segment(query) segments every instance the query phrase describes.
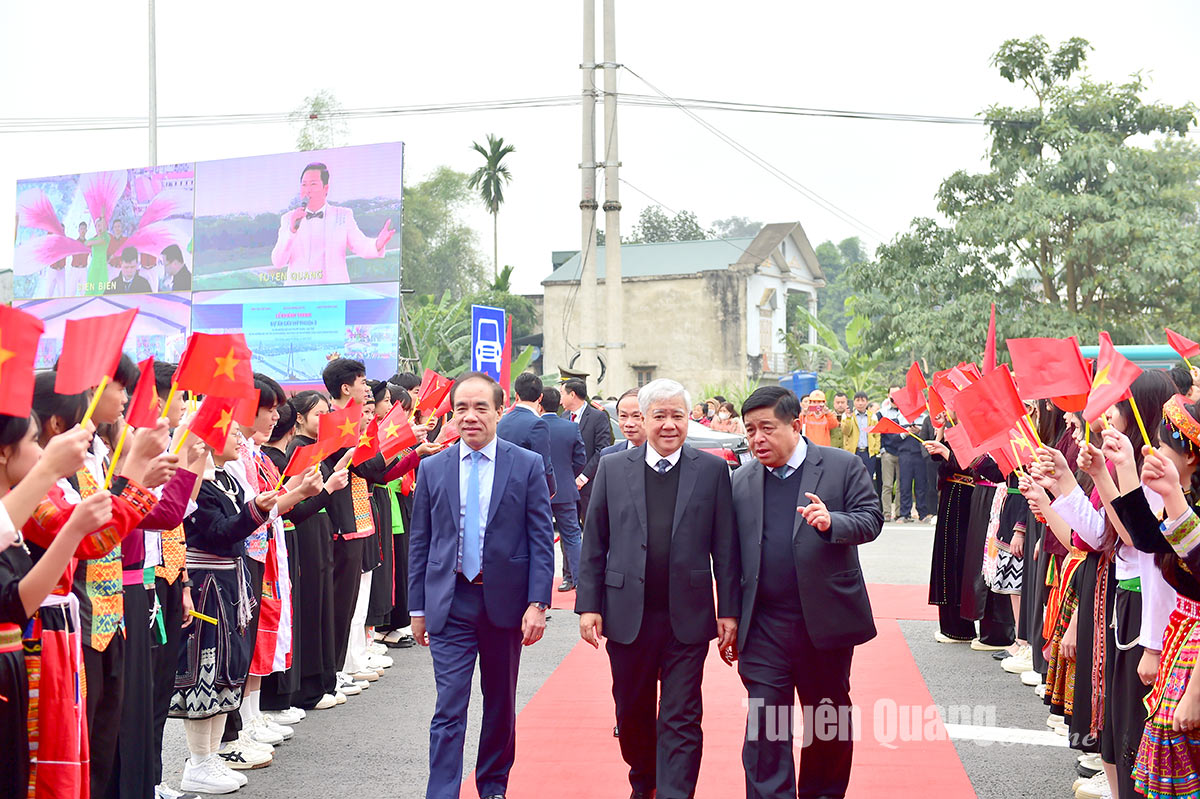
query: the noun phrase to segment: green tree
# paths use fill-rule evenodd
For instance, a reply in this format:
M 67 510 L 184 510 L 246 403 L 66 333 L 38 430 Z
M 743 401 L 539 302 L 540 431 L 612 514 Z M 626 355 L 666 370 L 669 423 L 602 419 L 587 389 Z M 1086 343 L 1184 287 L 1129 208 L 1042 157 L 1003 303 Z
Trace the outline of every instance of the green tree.
M 755 237 L 762 228 L 762 223 L 740 216 L 731 216 L 724 219 L 714 220 L 710 227 L 713 235 L 717 238 Z
M 303 151 L 331 148 L 337 146 L 347 131 L 343 116 L 344 110 L 331 91 L 322 90 L 315 94 L 307 97 L 289 116 L 289 120 L 297 129 L 297 149 Z
M 854 316 L 841 335 L 820 319 L 803 308 L 797 308 L 797 324 L 782 336 L 785 347 L 795 362 L 812 371 L 820 372 L 822 385 L 830 397 L 833 392 L 842 391 L 851 396 L 858 391 L 864 391 L 873 397 L 879 397 L 886 393 L 889 376 L 884 354 L 867 349 L 865 335 L 871 328 L 871 320 L 863 315 Z M 816 330 L 818 341 L 814 343 L 809 341 L 809 328 Z
M 447 294 L 456 299 L 482 288 L 485 270 L 474 233 L 457 215 L 472 198 L 467 175 L 444 166 L 437 168 L 426 180 L 404 187 L 404 222 L 402 228 L 402 263 L 404 287 L 419 295 L 441 296 Z
M 1026 87 L 1036 104 L 1025 108 L 992 107 L 985 111 L 990 130 L 989 169 L 978 174 L 958 171 L 941 183 L 937 205 L 946 222 L 917 218 L 908 231 L 878 251 L 876 261 L 850 269 L 854 309 L 875 318 L 868 343 L 943 363 L 980 356 L 989 302 L 996 302 L 1000 337 L 1077 334 L 1090 338 L 1099 328 L 1110 329 L 1117 341 L 1151 341 L 1165 325 L 1181 324 L 1200 311 L 1200 294 L 1191 265 L 1200 249 L 1196 204 L 1200 203 L 1200 149 L 1184 138 L 1195 123 L 1195 107 L 1147 103 L 1139 74 L 1118 85 L 1079 75 L 1091 46 L 1083 39 L 1070 39 L 1053 52 L 1042 36 L 1004 42 L 991 61 L 1003 78 Z
M 510 182 L 512 178 L 510 171 L 504 161 L 507 156 L 515 151 L 515 145 L 505 145 L 503 138 L 488 134 L 486 148 L 477 142 L 472 143 L 472 148 L 484 157 L 485 164 L 471 174 L 467 187 L 478 191 L 482 202 L 493 217 L 493 258 L 494 274 L 498 276 L 499 272 L 498 249 L 498 213 L 505 199 L 503 194 L 504 186 Z
M 683 210 L 670 217 L 661 206 L 651 205 L 642 209 L 627 241 L 629 243 L 653 243 L 679 241 L 701 240 L 709 238 L 708 234 L 700 225 L 694 212 Z

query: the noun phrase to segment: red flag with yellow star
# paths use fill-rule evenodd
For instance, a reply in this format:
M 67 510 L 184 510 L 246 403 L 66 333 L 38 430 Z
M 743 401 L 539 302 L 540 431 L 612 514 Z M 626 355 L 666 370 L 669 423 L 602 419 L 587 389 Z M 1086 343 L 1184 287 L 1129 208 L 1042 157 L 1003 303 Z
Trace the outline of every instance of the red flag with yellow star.
M 42 321 L 30 314 L 6 305 L 0 305 L 0 413 L 25 418 L 30 415 L 34 383 L 34 367 L 38 342 L 44 330 Z
M 189 433 L 200 438 L 216 452 L 222 451 L 234 424 L 234 410 L 237 402 L 236 398 L 209 395 L 204 400 L 188 427 Z
M 256 388 L 250 388 L 245 396 L 238 397 L 234 409 L 234 420 L 240 425 L 250 427 L 254 425 L 259 410 L 260 390 Z
M 66 321 L 62 352 L 56 367 L 55 393 L 69 395 L 78 394 L 98 386 L 106 376 L 111 378 L 115 373 L 121 357 L 123 345 L 137 311 L 135 307 L 119 313 Z
M 1110 407 L 1128 396 L 1130 386 L 1142 372 L 1141 368 L 1127 359 L 1117 351 L 1108 334 L 1102 331 L 1100 335 L 1100 346 L 1091 389 L 1082 416 L 1088 422 L 1095 421 Z
M 155 427 L 159 418 L 158 405 L 158 400 L 154 370 L 154 358 L 150 357 L 137 364 L 142 373 L 125 411 L 125 420 L 128 425 L 135 428 Z
M 415 446 L 418 442 L 408 415 L 398 403 L 380 423 L 378 427 L 379 448 L 385 458 L 392 458 L 405 448 Z
M 352 457 L 352 465 L 358 465 L 372 458 L 379 450 L 379 421 L 378 418 L 371 420 L 366 429 L 359 437 L 358 444 Z
M 322 415 L 319 419 L 319 432 L 318 439 L 319 443 L 327 443 L 331 450 L 329 454 L 336 450 L 357 445 L 359 434 L 359 425 L 363 412 L 363 406 L 352 400 L 342 409 Z
M 430 369 L 425 369 L 421 384 L 418 389 L 416 410 L 421 412 L 428 413 L 437 409 L 448 395 L 453 384 L 451 380 Z
M 295 448 L 283 472 L 284 476 L 293 476 L 300 475 L 322 461 L 326 455 L 318 443 L 305 446 L 299 446 Z
M 247 397 L 253 389 L 253 373 L 251 363 L 251 352 L 242 334 L 216 334 L 192 333 L 175 375 L 175 382 L 179 389 L 189 390 L 201 394 L 228 397 Z

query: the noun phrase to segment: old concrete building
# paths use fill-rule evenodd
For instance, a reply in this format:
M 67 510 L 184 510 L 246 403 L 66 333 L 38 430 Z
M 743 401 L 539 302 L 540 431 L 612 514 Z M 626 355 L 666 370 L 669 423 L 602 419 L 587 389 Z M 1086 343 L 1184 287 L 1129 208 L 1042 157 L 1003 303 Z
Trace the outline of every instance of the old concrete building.
M 608 385 L 639 386 L 659 376 L 680 380 L 695 395 L 703 385 L 740 385 L 747 379 L 775 379 L 790 368 L 780 337 L 786 326 L 787 295 L 795 291 L 806 296 L 808 306 L 815 314 L 817 290 L 824 285 L 824 276 L 809 240 L 798 222 L 768 224 L 755 237 L 646 244 L 623 244 L 621 248 L 626 372 Z M 593 298 L 580 295 L 580 253 L 576 253 L 559 265 L 545 281 L 544 330 L 545 369 L 571 368 L 578 353 L 580 303 L 591 302 L 601 320 L 605 319 L 605 290 L 601 287 Z M 596 258 L 597 284 L 605 285 L 604 247 L 599 247 Z

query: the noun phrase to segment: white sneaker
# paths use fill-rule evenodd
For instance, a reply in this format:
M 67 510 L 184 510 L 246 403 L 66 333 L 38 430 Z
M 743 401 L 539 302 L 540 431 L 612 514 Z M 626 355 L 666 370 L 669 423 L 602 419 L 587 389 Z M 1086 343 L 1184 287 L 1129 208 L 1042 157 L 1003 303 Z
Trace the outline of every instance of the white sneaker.
M 248 779 L 245 775 L 233 770 L 223 758 L 218 757 L 216 761 L 224 771 L 224 772 L 238 783 L 239 787 L 243 787 L 248 784 Z
M 1065 726 L 1065 718 L 1061 715 L 1050 713 L 1046 721 L 1046 726 L 1052 728 L 1059 726 Z
M 286 726 L 291 726 L 297 724 L 305 718 L 304 711 L 298 708 L 290 707 L 281 711 L 272 711 L 269 716 L 271 720 L 278 724 Z
M 239 733 L 236 743 L 245 748 L 249 748 L 272 756 L 274 752 L 274 746 L 267 743 L 257 741 L 248 733 L 246 729 L 242 729 Z
M 221 747 L 217 754 L 220 760 L 229 768 L 239 770 L 263 768 L 270 765 L 273 759 L 272 753 L 246 744 L 240 736 L 238 740 L 227 743 Z
M 335 701 L 337 705 L 345 704 L 347 700 L 346 695 L 342 690 L 338 689 L 335 694 Z
M 957 639 L 948 637 L 939 631 L 935 631 L 934 636 L 934 640 L 939 643 L 948 644 L 971 643 L 970 639 Z
M 1015 655 L 1005 658 L 1001 662 L 1001 667 L 1005 672 L 1013 674 L 1021 674 L 1032 669 L 1032 649 L 1027 645 L 1021 647 Z
M 337 690 L 343 694 L 349 696 L 361 694 L 362 688 L 353 680 L 347 675 L 339 675 L 337 686 Z
M 243 728 L 243 732 L 247 733 L 251 739 L 257 742 L 270 744 L 274 746 L 280 744 L 285 740 L 283 735 L 271 729 L 266 725 L 261 717 L 257 717 Z
M 1109 799 L 1112 794 L 1105 772 L 1101 771 L 1081 785 L 1076 792 L 1076 799 Z
M 1030 687 L 1035 687 L 1042 684 L 1042 678 L 1040 673 L 1031 669 L 1030 669 L 1021 673 L 1020 678 L 1023 685 Z
M 366 690 L 371 687 L 370 681 L 365 679 L 354 679 L 354 685 L 358 687 L 361 690 L 359 691 Z M 378 676 L 376 673 L 376 679 Z
M 1101 755 L 1097 753 L 1090 753 L 1080 756 L 1079 760 L 1079 764 L 1087 768 L 1097 771 L 1103 771 L 1103 763 Z
M 387 652 L 387 646 L 381 641 L 385 640 L 383 636 L 379 636 L 371 643 L 367 645 L 367 651 L 369 655 L 385 656 Z
M 154 793 L 155 799 L 199 799 L 199 795 L 192 793 L 186 794 L 173 788 L 165 782 L 155 786 Z
M 273 732 L 281 736 L 285 741 L 291 739 L 295 733 L 292 727 L 281 724 L 274 718 L 270 715 L 263 714 L 260 718 L 261 723 Z
M 181 784 L 182 790 L 210 794 L 223 794 L 235 792 L 241 787 L 238 782 L 228 775 L 218 762 L 219 758 L 213 754 L 198 764 L 193 764 L 190 756 L 185 763 Z
M 351 675 L 351 679 L 356 682 L 372 682 L 376 681 L 381 677 L 377 671 L 370 669 L 365 669 Z
M 336 697 L 332 694 L 324 694 L 318 702 L 314 706 L 314 710 L 322 710 L 332 708 L 338 704 Z
M 393 659 L 385 654 L 369 654 L 366 660 L 367 668 L 381 668 L 385 669 L 390 668 L 394 665 Z

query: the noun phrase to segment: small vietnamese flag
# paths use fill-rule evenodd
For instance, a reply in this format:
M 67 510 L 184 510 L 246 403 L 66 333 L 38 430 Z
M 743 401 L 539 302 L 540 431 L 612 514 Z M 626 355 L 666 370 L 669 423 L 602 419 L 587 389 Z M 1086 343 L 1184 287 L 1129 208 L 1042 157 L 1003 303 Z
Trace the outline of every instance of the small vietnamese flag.
M 372 458 L 379 450 L 379 420 L 376 418 L 371 420 L 366 430 L 359 437 L 358 444 L 353 454 L 351 463 L 356 466 Z
M 1164 328 L 1166 333 L 1169 345 L 1183 358 L 1187 360 L 1200 354 L 1200 344 L 1185 337 L 1175 332 L 1168 328 Z
M 881 418 L 878 422 L 869 429 L 867 433 L 874 434 L 897 434 L 906 435 L 910 432 L 894 421 L 888 418 Z
M 927 408 L 924 394 L 927 384 L 918 364 L 914 361 L 907 374 L 905 386 L 892 394 L 890 398 L 906 419 L 915 420 Z
M 259 403 L 261 394 L 260 389 L 254 388 L 245 396 L 236 398 L 234 409 L 234 419 L 239 425 L 250 427 L 254 425 L 259 409 Z
M 931 421 L 935 428 L 939 428 L 943 426 L 945 422 L 943 415 L 946 411 L 946 405 L 937 389 L 934 385 L 930 385 L 927 392 L 928 402 L 928 406 L 931 417 Z
M 178 388 L 192 391 L 199 394 L 232 397 L 246 397 L 253 389 L 253 374 L 251 362 L 251 352 L 242 334 L 215 334 L 193 333 L 177 368 L 175 379 Z
M 26 418 L 30 415 L 34 385 L 34 367 L 38 342 L 44 330 L 43 321 L 32 315 L 6 305 L 0 305 L 0 413 L 12 416 Z
M 1074 338 L 1018 338 L 1006 340 L 1016 379 L 1022 399 L 1048 399 L 1052 397 L 1067 397 L 1087 393 L 1091 382 L 1084 359 Z
M 1004 364 L 962 390 L 955 398 L 955 410 L 959 423 L 966 431 L 972 443 L 983 446 L 1011 429 L 1026 412 L 1008 367 Z
M 340 449 L 357 445 L 359 433 L 359 425 L 363 412 L 363 407 L 352 399 L 344 408 L 322 415 L 319 419 L 319 442 L 328 444 L 331 452 Z
M 385 458 L 392 458 L 402 450 L 417 444 L 417 439 L 412 430 L 412 423 L 401 405 L 397 404 L 380 422 L 377 429 L 379 444 L 379 449 Z
M 450 396 L 448 392 L 446 396 L 434 413 L 434 417 L 437 418 L 444 417 L 452 411 Z
M 1129 388 L 1142 372 L 1141 368 L 1127 359 L 1116 350 L 1107 332 L 1101 332 L 1099 352 L 1095 367 L 1096 371 L 1086 405 L 1082 413 L 1083 418 L 1089 422 L 1095 421 L 1110 407 L 1128 396 Z
M 209 395 L 204 400 L 189 425 L 188 432 L 204 441 L 216 452 L 222 452 L 234 423 L 234 409 L 238 399 L 234 398 Z
M 418 389 L 418 398 L 415 410 L 427 413 L 437 409 L 448 394 L 453 384 L 451 380 L 430 369 L 425 369 L 420 387 Z
M 283 476 L 293 476 L 300 475 L 323 460 L 323 453 L 317 443 L 295 447 L 283 472 Z
M 66 321 L 62 352 L 55 368 L 56 372 L 55 393 L 67 395 L 78 394 L 98 386 L 105 377 L 110 378 L 114 375 L 122 354 L 123 345 L 137 312 L 135 307 L 119 313 Z
M 141 374 L 139 380 L 125 411 L 125 420 L 128 425 L 135 428 L 155 427 L 159 416 L 158 401 L 154 371 L 154 358 L 150 357 L 138 364 Z

